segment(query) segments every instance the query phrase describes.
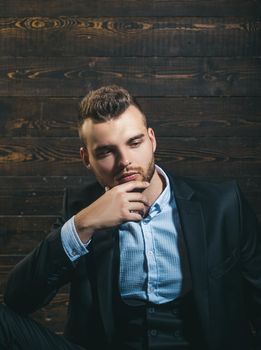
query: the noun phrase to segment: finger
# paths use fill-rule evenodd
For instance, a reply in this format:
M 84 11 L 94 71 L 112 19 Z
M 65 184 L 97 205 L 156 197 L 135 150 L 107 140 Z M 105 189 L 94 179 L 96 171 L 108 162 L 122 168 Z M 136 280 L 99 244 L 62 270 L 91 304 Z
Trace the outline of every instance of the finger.
M 131 211 L 135 211 L 142 212 L 144 215 L 144 213 L 146 209 L 143 203 L 139 202 L 130 202 L 129 208 L 128 208 L 131 213 Z
M 127 221 L 133 221 L 137 222 L 142 220 L 143 219 L 143 215 L 137 212 L 133 211 L 131 212 L 130 212 L 127 218 Z
M 144 189 L 148 187 L 149 185 L 149 183 L 145 181 L 130 181 L 124 184 L 119 185 L 124 191 L 129 192 L 130 192 L 136 189 Z
M 147 199 L 142 193 L 136 192 L 131 192 L 126 194 L 126 197 L 129 202 L 142 202 L 144 205 L 149 206 L 149 203 Z

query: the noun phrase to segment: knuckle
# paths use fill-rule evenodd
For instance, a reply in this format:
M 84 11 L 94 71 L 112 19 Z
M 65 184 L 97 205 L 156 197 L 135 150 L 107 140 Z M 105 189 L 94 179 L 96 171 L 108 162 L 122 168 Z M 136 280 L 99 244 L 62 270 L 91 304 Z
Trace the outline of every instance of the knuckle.
M 129 215 L 129 210 L 126 208 L 122 208 L 121 213 L 121 218 L 124 218 Z
M 140 221 L 142 218 L 142 216 L 141 215 L 137 213 L 136 215 L 135 213 L 135 218 L 132 220 L 136 221 Z
M 144 195 L 141 193 L 139 193 L 139 197 L 140 201 L 144 201 Z

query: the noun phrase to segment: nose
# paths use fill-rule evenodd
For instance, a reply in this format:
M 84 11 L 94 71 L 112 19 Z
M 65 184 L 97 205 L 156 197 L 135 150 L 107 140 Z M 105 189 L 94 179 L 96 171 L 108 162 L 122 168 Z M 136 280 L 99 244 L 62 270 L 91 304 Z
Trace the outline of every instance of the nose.
M 131 164 L 131 162 L 127 160 L 126 160 L 123 162 L 121 163 L 125 166 L 123 167 L 126 167 Z
M 120 167 L 124 168 L 130 165 L 131 163 L 132 162 L 127 159 L 120 159 L 119 163 Z
M 127 153 L 128 152 L 125 152 L 121 151 L 121 153 L 120 151 L 118 155 L 119 165 L 123 168 L 124 168 L 131 164 L 131 161 L 128 159 L 130 159 Z

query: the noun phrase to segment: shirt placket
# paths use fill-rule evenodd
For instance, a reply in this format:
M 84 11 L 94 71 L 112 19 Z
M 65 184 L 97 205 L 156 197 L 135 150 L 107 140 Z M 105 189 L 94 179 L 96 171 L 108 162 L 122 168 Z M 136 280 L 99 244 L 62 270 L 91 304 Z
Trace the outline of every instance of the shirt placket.
M 157 293 L 157 284 L 158 286 L 157 280 L 158 276 L 157 275 L 157 265 L 156 256 L 155 252 L 154 239 L 151 222 L 152 217 L 147 217 L 142 223 L 142 230 L 144 238 L 145 246 L 145 253 L 147 265 L 148 272 L 147 277 L 147 293 L 149 301 L 153 301 L 156 299 Z

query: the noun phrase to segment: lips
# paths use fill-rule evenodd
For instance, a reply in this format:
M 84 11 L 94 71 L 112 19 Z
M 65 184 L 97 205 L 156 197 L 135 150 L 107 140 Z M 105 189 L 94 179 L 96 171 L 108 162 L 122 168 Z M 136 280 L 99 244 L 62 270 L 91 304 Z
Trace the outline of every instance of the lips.
M 139 174 L 136 172 L 131 172 L 123 174 L 117 178 L 117 180 L 119 183 L 123 183 L 136 180 L 136 179 Z

